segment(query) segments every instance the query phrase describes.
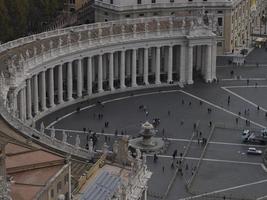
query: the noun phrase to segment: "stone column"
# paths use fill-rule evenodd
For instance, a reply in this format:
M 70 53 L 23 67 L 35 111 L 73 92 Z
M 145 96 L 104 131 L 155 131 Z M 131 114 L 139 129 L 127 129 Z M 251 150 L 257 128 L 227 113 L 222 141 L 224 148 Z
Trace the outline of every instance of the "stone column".
M 24 121 L 24 110 L 25 104 L 23 103 L 25 103 L 24 99 L 24 95 L 23 92 L 24 88 L 22 88 L 19 92 L 19 116 L 22 121 Z
M 165 46 L 161 49 L 163 49 L 164 55 L 163 54 L 164 58 L 163 61 L 164 59 L 164 71 L 163 72 L 168 74 L 168 70 L 169 64 L 168 65 L 169 61 L 169 47 L 167 46 Z
M 63 88 L 63 80 L 62 76 L 63 76 L 62 68 L 62 64 L 58 65 L 58 91 L 57 89 L 58 95 L 58 104 L 64 103 L 63 102 L 63 91 L 64 93 Z
M 46 102 L 46 71 L 42 71 L 41 74 L 41 107 L 42 111 L 45 111 L 47 109 Z M 37 105 L 38 103 L 38 94 L 37 96 Z M 36 81 L 38 84 L 37 80 Z M 38 91 L 38 86 L 37 89 Z
M 114 54 L 112 51 L 109 55 L 109 86 L 111 91 L 114 91 Z
M 147 85 L 149 85 L 148 76 L 148 63 L 149 59 L 148 54 L 148 48 L 146 48 L 148 47 L 144 48 L 144 83 Z
M 201 56 L 202 46 L 200 45 L 198 46 L 197 47 L 197 59 L 196 63 L 197 67 L 197 70 L 201 69 L 202 65 Z
M 125 84 L 125 50 L 123 50 L 121 51 L 121 55 L 120 70 L 120 88 L 123 89 L 126 87 Z
M 207 58 L 205 49 L 206 47 L 205 46 L 201 46 L 201 63 L 202 69 L 201 67 L 201 72 L 203 76 L 204 77 L 205 77 L 206 63 L 206 58 Z
M 133 49 L 132 52 L 132 81 L 131 79 L 132 83 L 132 87 L 136 87 L 137 86 L 136 79 L 136 59 L 137 49 Z
M 151 70 L 154 74 L 155 71 L 156 65 L 156 54 L 155 47 L 152 47 L 151 50 L 151 66 L 152 64 Z
M 212 67 L 211 63 L 212 65 L 212 49 L 211 45 L 207 45 L 206 48 L 206 65 L 205 76 L 204 76 L 206 80 L 205 81 L 207 82 L 211 82 L 211 77 Z
M 211 75 L 212 73 L 211 78 L 212 80 L 216 79 L 216 63 L 217 49 L 217 44 L 215 41 L 214 44 L 212 46 L 212 64 L 211 68 L 212 70 Z
M 92 57 L 90 56 L 88 57 L 87 66 L 87 93 L 88 95 L 92 95 L 92 79 L 93 81 L 92 72 Z
M 185 75 L 185 68 L 186 62 L 185 64 L 186 56 L 186 48 L 184 44 L 183 43 L 180 47 L 180 83 L 185 83 L 186 78 Z
M 168 78 L 167 82 L 169 83 L 173 81 L 172 75 L 173 71 L 173 46 L 169 46 L 168 55 Z
M 54 107 L 55 106 L 54 101 L 54 70 L 55 69 L 51 68 L 49 70 L 49 101 L 50 107 Z
M 187 84 L 193 84 L 193 78 L 192 80 L 193 74 L 193 46 L 189 45 L 188 47 L 187 66 L 188 67 L 187 72 Z
M 78 98 L 81 97 L 82 97 L 82 87 L 83 89 L 82 85 L 83 87 L 82 78 L 82 59 L 78 59 L 77 72 L 77 94 Z
M 14 93 L 14 105 L 13 114 L 15 117 L 19 117 L 17 116 L 18 112 L 18 94 L 16 93 Z
M 24 101 L 26 101 L 25 96 L 26 98 L 25 93 L 25 88 L 21 88 L 20 92 L 19 93 L 19 116 L 22 121 L 25 121 L 26 115 L 25 109 L 26 105 L 25 107 L 26 102 Z
M 131 74 L 131 51 L 127 50 L 129 51 L 126 51 L 126 76 L 128 76 L 128 78 Z
M 72 66 L 72 62 L 68 62 L 67 65 L 67 97 L 68 101 L 70 101 L 74 98 L 72 96 L 73 94 L 73 73 Z
M 161 83 L 160 78 L 160 64 L 161 66 L 160 60 L 161 62 L 160 55 L 160 47 L 156 47 L 156 63 L 155 78 L 155 84 L 159 84 Z
M 26 89 L 27 93 L 27 99 L 26 97 L 27 101 L 26 99 L 27 105 L 27 118 L 30 119 L 32 118 L 32 104 L 31 89 L 31 79 L 27 79 L 26 82 L 27 91 Z
M 119 71 L 118 73 L 119 69 L 119 63 L 118 58 L 119 60 L 118 52 L 114 52 L 113 55 L 114 53 L 113 57 L 114 55 L 114 79 L 117 80 L 118 78 L 118 77 Z
M 139 57 L 138 55 L 139 59 L 139 69 L 138 72 L 139 70 L 139 75 L 143 75 L 144 73 L 144 49 L 139 49 L 138 53 Z
M 99 54 L 98 59 L 99 59 L 98 62 L 99 60 L 98 65 L 98 91 L 99 93 L 103 92 L 103 55 L 101 54 Z
M 34 75 L 33 78 L 33 106 L 34 114 L 36 114 L 37 115 L 39 111 L 39 100 L 38 96 L 39 98 L 38 89 L 38 75 Z M 43 86 L 41 83 L 42 89 L 40 90 L 43 90 Z

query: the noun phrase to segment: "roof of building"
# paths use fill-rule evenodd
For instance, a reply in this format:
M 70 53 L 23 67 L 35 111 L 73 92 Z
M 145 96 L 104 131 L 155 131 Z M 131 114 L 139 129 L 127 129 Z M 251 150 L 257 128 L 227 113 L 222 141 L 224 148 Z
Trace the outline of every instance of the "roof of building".
M 87 188 L 84 193 L 81 199 L 84 200 L 108 200 L 112 198 L 112 197 L 118 189 L 121 184 L 121 179 L 119 176 L 113 175 L 110 173 L 106 171 L 102 171 L 99 176 L 97 176 L 96 180 L 92 183 Z
M 11 196 L 13 199 L 26 200 L 31 200 L 43 189 L 50 179 L 56 175 L 60 171 L 64 165 L 64 158 L 48 152 L 42 149 L 38 149 L 17 144 L 12 143 L 8 143 L 5 148 L 6 156 L 6 164 L 7 174 L 12 177 L 11 188 Z

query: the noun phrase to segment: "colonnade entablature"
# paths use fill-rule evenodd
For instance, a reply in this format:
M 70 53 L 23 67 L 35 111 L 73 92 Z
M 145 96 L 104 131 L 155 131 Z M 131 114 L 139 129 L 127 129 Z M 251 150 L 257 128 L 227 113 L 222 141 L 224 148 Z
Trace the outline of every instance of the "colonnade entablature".
M 210 82 L 216 78 L 216 35 L 203 23 L 202 19 L 194 17 L 153 17 L 101 23 L 68 28 L 40 34 L 21 40 L 0 46 L 0 56 L 1 64 L 0 83 L 3 105 L 7 108 L 7 112 L 13 120 L 17 119 L 20 124 L 33 124 L 35 120 L 55 110 L 79 101 L 84 97 L 90 98 L 111 93 L 118 89 L 123 91 L 165 84 L 192 84 L 195 78 L 203 78 L 206 82 Z

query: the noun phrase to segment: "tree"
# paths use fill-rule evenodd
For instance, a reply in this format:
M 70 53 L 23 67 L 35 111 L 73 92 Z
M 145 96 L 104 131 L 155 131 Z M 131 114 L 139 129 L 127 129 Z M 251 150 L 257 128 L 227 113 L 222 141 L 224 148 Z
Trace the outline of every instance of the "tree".
M 51 23 L 59 13 L 59 10 L 63 10 L 64 1 L 60 0 L 0 0 L 0 41 L 6 42 L 6 41 L 37 32 L 41 30 L 42 24 L 44 22 Z

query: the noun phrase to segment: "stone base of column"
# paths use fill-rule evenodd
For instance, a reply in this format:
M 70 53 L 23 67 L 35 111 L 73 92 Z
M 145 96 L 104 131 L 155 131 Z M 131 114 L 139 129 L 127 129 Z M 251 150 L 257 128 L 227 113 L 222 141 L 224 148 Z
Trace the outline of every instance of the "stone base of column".
M 73 99 L 73 97 L 70 97 L 66 100 L 68 101 L 72 101 Z
M 48 108 L 45 106 L 41 108 L 42 111 L 46 111 Z M 34 114 L 36 114 L 36 115 L 40 112 L 38 112 Z
M 50 108 L 55 107 L 55 104 L 54 103 L 50 105 Z
M 121 85 L 120 87 L 121 89 L 125 89 L 126 87 L 126 85 Z
M 168 82 L 169 84 L 173 82 L 173 80 L 169 79 L 171 80 L 167 80 L 167 84 Z
M 149 85 L 149 82 L 145 82 L 145 85 Z
M 64 103 L 64 101 L 62 100 L 57 103 L 60 104 Z
M 137 87 L 139 86 L 135 83 L 130 86 L 132 87 Z
M 194 83 L 194 81 L 192 80 L 188 80 L 187 83 L 188 84 L 190 85 Z
M 103 93 L 105 91 L 102 89 L 98 89 L 98 93 Z
M 156 81 L 155 84 L 158 85 L 162 83 L 160 81 Z
M 206 81 L 205 79 L 206 83 L 211 83 L 213 81 L 210 79 L 206 79 Z
M 115 91 L 115 88 L 113 87 L 109 89 L 112 91 Z

